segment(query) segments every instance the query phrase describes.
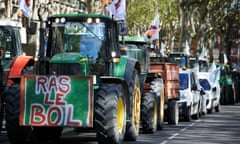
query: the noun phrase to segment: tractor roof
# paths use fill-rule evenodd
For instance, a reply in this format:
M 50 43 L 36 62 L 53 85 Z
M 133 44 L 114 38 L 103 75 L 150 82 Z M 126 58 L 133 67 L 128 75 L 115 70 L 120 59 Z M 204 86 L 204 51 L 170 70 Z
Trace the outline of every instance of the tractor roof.
M 20 22 L 7 19 L 0 19 L 0 26 L 7 26 L 18 27 L 22 27 L 22 24 Z
M 107 21 L 109 21 L 113 19 L 112 17 L 104 15 L 98 14 L 55 14 L 57 15 L 53 15 L 48 18 L 52 19 L 59 18 L 63 18 L 63 17 L 67 19 L 68 20 L 77 20 L 89 18 L 98 18 L 103 19 Z
M 125 42 L 129 42 L 140 43 L 147 43 L 147 41 L 143 38 L 145 37 L 131 36 L 125 36 L 124 38 Z

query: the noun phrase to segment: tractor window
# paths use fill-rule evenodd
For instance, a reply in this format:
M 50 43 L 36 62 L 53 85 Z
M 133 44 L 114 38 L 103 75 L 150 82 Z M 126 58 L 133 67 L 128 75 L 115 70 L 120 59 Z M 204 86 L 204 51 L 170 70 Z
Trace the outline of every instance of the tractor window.
M 88 24 L 90 23 L 76 22 L 68 22 L 65 24 L 54 24 L 53 27 L 53 31 L 52 50 L 52 54 L 56 53 L 65 52 L 77 52 L 82 54 L 88 57 L 89 58 L 96 59 L 103 56 L 100 55 L 103 54 L 103 50 L 102 46 L 104 42 L 105 38 L 105 24 L 100 22 L 101 23 L 94 23 Z
M 5 28 L 1 27 L 0 28 L 0 49 L 1 53 L 3 56 L 3 58 L 11 58 L 16 56 L 16 49 L 14 49 L 13 41 L 12 32 Z
M 120 54 L 120 52 L 118 48 L 119 48 L 118 45 L 119 47 L 118 43 L 119 45 L 118 40 L 118 32 L 116 28 L 114 28 L 118 25 L 112 25 L 111 28 L 108 29 L 109 47 L 110 45 L 109 49 L 110 47 L 110 53 L 114 52 L 116 53 L 116 57 L 118 57 Z
M 146 62 L 147 64 L 147 60 L 146 60 L 147 58 L 143 50 L 145 49 L 140 49 L 137 45 L 131 44 L 127 44 L 128 49 L 127 54 L 129 56 L 136 59 L 140 62 L 142 70 L 140 71 L 144 71 L 144 73 L 147 68 L 145 64 Z

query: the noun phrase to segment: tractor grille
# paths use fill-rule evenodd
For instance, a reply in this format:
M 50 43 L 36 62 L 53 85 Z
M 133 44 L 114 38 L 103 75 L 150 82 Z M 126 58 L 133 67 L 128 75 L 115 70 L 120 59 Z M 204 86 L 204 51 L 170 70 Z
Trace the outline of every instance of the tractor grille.
M 50 74 L 63 75 L 79 75 L 80 73 L 80 64 L 67 64 L 63 63 L 65 64 L 51 64 L 50 67 Z

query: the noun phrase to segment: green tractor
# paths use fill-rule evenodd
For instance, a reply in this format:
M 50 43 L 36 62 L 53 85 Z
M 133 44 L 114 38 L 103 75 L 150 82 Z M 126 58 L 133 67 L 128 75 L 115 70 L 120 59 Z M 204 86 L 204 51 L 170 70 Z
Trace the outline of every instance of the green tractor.
M 46 28 L 41 28 L 41 42 L 39 54 L 39 58 L 36 69 L 36 73 L 28 75 L 23 75 L 18 83 L 14 83 L 9 89 L 9 95 L 15 98 L 9 101 L 8 111 L 14 115 L 9 116 L 7 123 L 12 124 L 8 129 L 9 140 L 12 144 L 19 143 L 25 143 L 29 141 L 37 142 L 58 141 L 64 127 L 72 127 L 87 131 L 95 131 L 98 142 L 102 144 L 115 144 L 122 143 L 124 139 L 136 140 L 139 131 L 140 107 L 140 92 L 139 83 L 140 65 L 137 60 L 125 57 L 121 57 L 118 39 L 119 34 L 118 23 L 111 17 L 95 14 L 60 14 L 49 17 L 46 23 Z
M 163 125 L 164 119 L 164 88 L 163 81 L 161 77 L 161 76 L 156 73 L 150 73 L 150 60 L 149 51 L 150 43 L 147 42 L 143 37 L 125 36 L 123 40 L 124 44 L 121 50 L 122 55 L 136 59 L 140 62 L 141 67 L 140 84 L 140 88 L 142 96 L 141 97 L 141 129 L 143 133 L 153 133 L 157 130 L 161 130 Z
M 1 19 L 0 22 L 0 131 L 1 131 L 3 119 L 5 114 L 4 113 L 5 100 L 13 98 L 7 96 L 8 86 L 9 86 L 15 82 L 19 82 L 21 74 L 25 73 L 28 71 L 32 70 L 34 62 L 34 61 L 33 57 L 29 56 L 25 56 L 22 46 L 23 41 L 22 40 L 23 36 L 27 33 L 21 33 L 22 25 L 18 21 L 14 21 L 9 19 Z M 6 115 L 7 119 L 9 115 Z M 5 126 L 9 127 L 9 124 Z

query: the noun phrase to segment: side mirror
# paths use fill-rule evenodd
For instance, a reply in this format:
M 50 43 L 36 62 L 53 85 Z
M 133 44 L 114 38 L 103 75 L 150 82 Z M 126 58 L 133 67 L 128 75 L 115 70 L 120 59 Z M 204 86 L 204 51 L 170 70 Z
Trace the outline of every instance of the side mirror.
M 216 92 L 216 87 L 212 88 L 212 91 L 215 92 Z
M 121 35 L 127 35 L 128 34 L 128 30 L 127 23 L 125 21 L 121 20 L 117 22 L 118 24 L 118 28 L 120 36 Z

